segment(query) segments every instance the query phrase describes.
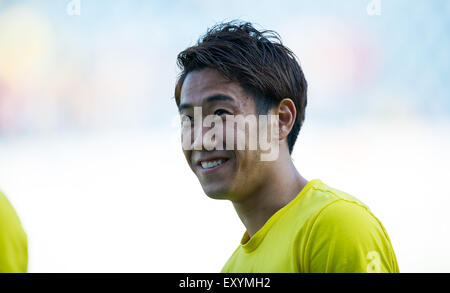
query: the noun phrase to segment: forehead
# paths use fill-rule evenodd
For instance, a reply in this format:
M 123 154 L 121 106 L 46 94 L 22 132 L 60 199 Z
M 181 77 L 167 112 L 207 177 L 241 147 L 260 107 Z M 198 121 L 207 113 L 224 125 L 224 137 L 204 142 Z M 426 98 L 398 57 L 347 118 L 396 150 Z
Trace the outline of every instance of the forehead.
M 201 105 L 204 99 L 210 96 L 218 94 L 226 95 L 234 99 L 235 103 L 240 106 L 248 105 L 250 99 L 249 97 L 238 83 L 229 80 L 216 70 L 209 68 L 191 72 L 185 77 L 180 96 L 180 103 L 186 103 L 194 105 Z

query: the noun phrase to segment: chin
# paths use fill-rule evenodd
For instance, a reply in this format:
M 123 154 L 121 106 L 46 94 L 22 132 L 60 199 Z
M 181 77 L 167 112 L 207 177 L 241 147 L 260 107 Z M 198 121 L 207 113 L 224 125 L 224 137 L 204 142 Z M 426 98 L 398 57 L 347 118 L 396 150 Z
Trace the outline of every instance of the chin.
M 230 188 L 223 186 L 217 187 L 219 186 L 204 186 L 202 185 L 203 190 L 207 196 L 213 199 L 230 199 Z

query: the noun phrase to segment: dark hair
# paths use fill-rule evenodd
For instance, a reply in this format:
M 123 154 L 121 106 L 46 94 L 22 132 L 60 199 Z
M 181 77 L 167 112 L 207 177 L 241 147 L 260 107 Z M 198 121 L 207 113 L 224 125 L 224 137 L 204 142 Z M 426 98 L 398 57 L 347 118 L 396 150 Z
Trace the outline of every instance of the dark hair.
M 182 71 L 178 79 L 175 90 L 175 101 L 179 105 L 182 85 L 188 73 L 206 68 L 213 68 L 232 81 L 238 82 L 245 91 L 254 97 L 257 110 L 260 114 L 267 114 L 269 110 L 283 99 L 288 98 L 292 99 L 295 105 L 297 113 L 296 119 L 292 129 L 288 136 L 289 153 L 291 153 L 301 127 L 305 117 L 305 110 L 307 103 L 307 83 L 301 68 L 293 52 L 282 44 L 281 38 L 276 32 L 269 30 L 257 31 L 250 22 L 232 21 L 218 24 L 207 30 L 206 34 L 199 39 L 196 45 L 188 48 L 178 54 L 177 63 Z

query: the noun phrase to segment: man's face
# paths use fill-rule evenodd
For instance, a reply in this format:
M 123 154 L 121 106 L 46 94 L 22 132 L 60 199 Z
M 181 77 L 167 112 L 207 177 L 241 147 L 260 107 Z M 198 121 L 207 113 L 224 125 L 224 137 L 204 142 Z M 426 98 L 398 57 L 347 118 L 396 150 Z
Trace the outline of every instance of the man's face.
M 238 150 L 235 145 L 231 151 L 227 149 L 224 142 L 216 140 L 217 144 L 222 144 L 223 150 L 214 149 L 209 151 L 204 148 L 197 150 L 183 150 L 189 166 L 198 178 L 204 191 L 209 197 L 219 199 L 228 199 L 234 201 L 242 200 L 260 186 L 264 181 L 268 163 L 260 161 L 260 150 L 249 150 L 247 142 L 244 150 Z M 192 119 L 193 124 L 201 121 L 194 121 L 194 107 L 201 107 L 203 121 L 207 115 L 216 115 L 217 119 L 223 119 L 223 137 L 226 137 L 227 128 L 225 124 L 230 115 L 254 115 L 258 118 L 254 99 L 244 91 L 238 83 L 230 81 L 214 69 L 208 68 L 191 72 L 185 77 L 180 96 L 179 113 Z M 209 129 L 201 126 L 199 131 L 191 127 L 189 129 L 193 144 L 204 138 Z M 236 142 L 236 133 L 234 133 L 235 138 Z

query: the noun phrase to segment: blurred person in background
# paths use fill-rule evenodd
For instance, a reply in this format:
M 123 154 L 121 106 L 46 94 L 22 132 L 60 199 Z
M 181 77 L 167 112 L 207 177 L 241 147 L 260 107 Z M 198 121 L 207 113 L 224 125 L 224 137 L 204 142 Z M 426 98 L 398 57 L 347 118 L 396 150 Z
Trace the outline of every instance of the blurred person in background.
M 346 273 L 367 272 L 399 272 L 396 258 L 388 236 L 380 221 L 375 217 L 366 205 L 351 195 L 327 185 L 318 179 L 308 181 L 300 175 L 292 161 L 291 153 L 304 119 L 307 100 L 307 82 L 294 54 L 283 45 L 278 35 L 272 31 L 259 31 L 250 23 L 235 21 L 214 26 L 193 46 L 178 54 L 178 63 L 182 71 L 175 87 L 175 99 L 182 119 L 183 131 L 183 150 L 189 166 L 198 178 L 205 193 L 211 198 L 230 200 L 246 229 L 240 244 L 222 269 L 223 273 L 288 272 Z M 201 122 L 210 115 L 224 122 L 239 115 L 246 116 L 275 115 L 278 119 L 278 136 L 272 138 L 279 150 L 278 157 L 271 161 L 261 161 L 262 149 L 252 150 L 248 148 L 248 139 L 245 149 L 241 150 L 225 148 L 223 139 L 210 138 L 213 149 L 206 147 L 206 134 L 210 127 Z M 244 136 L 248 137 L 250 132 L 243 126 Z M 201 109 L 200 115 L 195 114 L 195 106 Z M 323 143 L 333 144 L 325 138 Z M 185 148 L 187 137 L 190 145 Z M 224 132 L 234 129 L 226 128 Z
M 0 273 L 26 273 L 27 271 L 28 256 L 27 249 L 27 237 L 22 227 L 20 220 L 11 204 L 2 192 L 0 190 Z

